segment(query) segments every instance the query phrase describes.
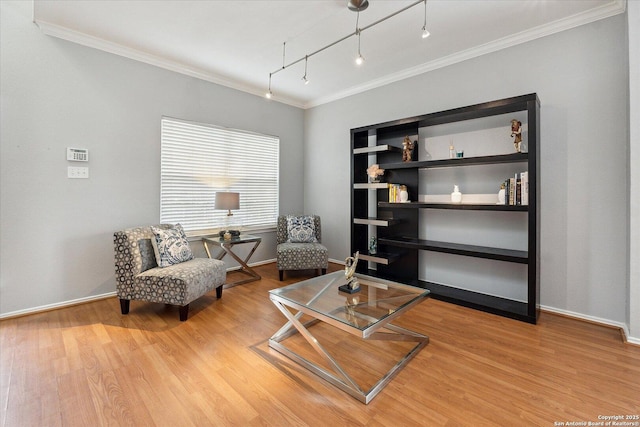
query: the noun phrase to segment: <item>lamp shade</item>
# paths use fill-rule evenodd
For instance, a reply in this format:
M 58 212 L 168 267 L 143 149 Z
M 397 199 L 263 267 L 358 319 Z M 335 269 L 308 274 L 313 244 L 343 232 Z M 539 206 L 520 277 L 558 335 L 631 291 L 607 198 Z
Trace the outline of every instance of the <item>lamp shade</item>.
M 233 192 L 216 192 L 215 197 L 215 209 L 220 210 L 227 210 L 229 211 L 228 215 L 231 215 L 231 210 L 239 210 L 239 193 Z

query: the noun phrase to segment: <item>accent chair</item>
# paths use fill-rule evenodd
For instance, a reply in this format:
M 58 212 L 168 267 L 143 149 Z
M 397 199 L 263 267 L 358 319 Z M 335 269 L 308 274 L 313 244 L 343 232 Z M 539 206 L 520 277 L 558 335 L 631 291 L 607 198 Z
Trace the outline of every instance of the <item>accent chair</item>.
M 284 271 L 291 270 L 315 270 L 325 275 L 328 265 L 328 249 L 321 244 L 321 221 L 319 215 L 280 215 L 277 221 L 277 264 L 280 282 L 284 277 Z

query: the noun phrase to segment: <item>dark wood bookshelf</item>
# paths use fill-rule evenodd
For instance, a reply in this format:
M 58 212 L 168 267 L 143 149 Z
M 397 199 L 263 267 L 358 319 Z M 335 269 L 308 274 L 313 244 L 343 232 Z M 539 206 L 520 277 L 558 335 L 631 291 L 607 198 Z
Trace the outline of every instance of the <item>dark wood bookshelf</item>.
M 376 267 L 372 269 L 366 262 L 358 265 L 358 272 L 429 289 L 432 297 L 480 310 L 536 324 L 539 310 L 539 232 L 538 228 L 540 211 L 539 176 L 540 133 L 539 112 L 540 104 L 536 93 L 530 94 L 351 129 L 351 252 L 360 251 L 362 259 L 375 263 Z M 460 168 L 479 165 L 525 164 L 529 175 L 529 205 L 508 205 L 472 203 L 445 203 L 425 202 L 389 203 L 386 185 L 366 184 L 366 169 L 372 163 L 378 163 L 385 172 L 385 180 L 407 186 L 410 200 L 419 200 L 421 180 L 419 170 L 439 168 Z M 528 152 L 446 159 L 401 162 L 402 140 L 407 136 L 412 140 L 419 140 L 420 132 L 432 126 L 486 118 L 512 113 L 526 114 Z M 459 287 L 419 280 L 419 251 L 428 251 L 521 264 L 526 267 L 526 302 L 463 289 Z M 526 251 L 442 241 L 424 240 L 418 237 L 427 228 L 434 209 L 443 210 L 518 212 L 526 213 Z M 368 255 L 369 233 L 374 226 L 379 247 L 376 256 Z M 369 202 L 370 191 L 375 191 L 377 202 L 373 208 Z M 375 139 L 375 146 L 368 145 Z

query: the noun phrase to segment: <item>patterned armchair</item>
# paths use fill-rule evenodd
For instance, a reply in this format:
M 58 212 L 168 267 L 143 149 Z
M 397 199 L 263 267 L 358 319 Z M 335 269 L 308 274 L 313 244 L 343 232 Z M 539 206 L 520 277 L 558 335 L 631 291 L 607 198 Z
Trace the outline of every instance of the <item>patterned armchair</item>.
M 328 266 L 328 252 L 326 247 L 321 244 L 321 224 L 320 217 L 316 215 L 310 216 L 279 216 L 277 224 L 277 267 L 279 271 L 279 278 L 282 282 L 285 270 L 305 270 L 309 269 L 320 270 L 325 274 Z M 297 221 L 296 225 L 291 221 Z M 307 221 L 306 225 L 303 221 Z
M 205 258 L 195 258 L 165 267 L 158 267 L 151 239 L 155 237 L 151 227 L 147 226 L 114 232 L 115 268 L 117 287 L 117 294 L 120 300 L 122 314 L 128 314 L 131 300 L 170 304 L 179 306 L 179 316 L 181 321 L 187 321 L 190 302 L 215 289 L 217 298 L 221 298 L 223 286 L 226 279 L 226 269 L 223 261 Z M 167 224 L 161 224 L 154 227 L 165 230 L 173 227 Z

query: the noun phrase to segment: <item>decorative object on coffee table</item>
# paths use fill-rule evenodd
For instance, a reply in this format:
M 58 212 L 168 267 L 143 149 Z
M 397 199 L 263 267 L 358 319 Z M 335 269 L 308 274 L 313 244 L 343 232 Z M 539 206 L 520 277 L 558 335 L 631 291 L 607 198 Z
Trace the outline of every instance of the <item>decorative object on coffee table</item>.
M 360 291 L 360 285 L 356 277 L 354 276 L 359 258 L 359 251 L 357 251 L 353 257 L 347 257 L 345 260 L 345 275 L 346 283 L 338 288 L 340 291 L 348 293 L 355 293 Z

